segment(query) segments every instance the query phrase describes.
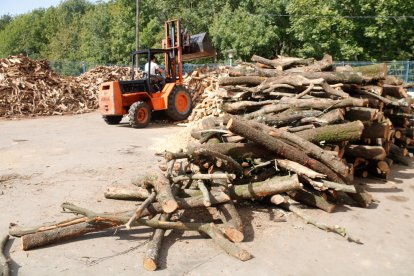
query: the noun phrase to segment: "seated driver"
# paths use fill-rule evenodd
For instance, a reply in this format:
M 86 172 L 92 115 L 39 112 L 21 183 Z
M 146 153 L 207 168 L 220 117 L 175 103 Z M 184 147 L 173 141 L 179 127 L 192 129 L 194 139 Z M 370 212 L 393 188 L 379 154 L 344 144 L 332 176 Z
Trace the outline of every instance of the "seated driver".
M 144 71 L 150 76 L 152 84 L 153 83 L 162 83 L 162 86 L 166 85 L 165 84 L 165 80 L 163 76 L 160 74 L 165 72 L 157 63 L 157 58 L 153 55 L 152 54 L 150 62 L 145 64 L 145 66 Z M 149 73 L 148 67 L 150 67 L 150 71 Z

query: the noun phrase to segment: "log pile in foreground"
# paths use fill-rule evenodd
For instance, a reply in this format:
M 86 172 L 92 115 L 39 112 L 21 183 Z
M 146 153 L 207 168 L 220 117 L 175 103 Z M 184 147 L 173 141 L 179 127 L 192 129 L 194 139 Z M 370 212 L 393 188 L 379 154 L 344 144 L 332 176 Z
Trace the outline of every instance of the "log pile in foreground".
M 0 117 L 37 116 L 71 114 L 78 114 L 92 111 L 98 107 L 97 97 L 99 89 L 99 85 L 103 82 L 116 80 L 126 78 L 131 75 L 131 69 L 124 67 L 98 67 L 78 77 L 63 77 L 56 74 L 51 70 L 46 60 L 36 61 L 28 58 L 22 55 L 0 59 Z
M 334 212 L 337 205 L 345 203 L 367 208 L 373 200 L 360 184 L 356 185 L 353 180 L 355 174 L 364 176 L 364 172 L 383 177 L 389 173 L 389 167 L 392 162 L 410 161 L 406 153 L 411 150 L 412 114 L 412 105 L 400 86 L 387 84 L 385 68 L 381 65 L 356 69 L 348 68 L 333 68 L 331 58 L 327 56 L 321 61 L 286 58 L 268 60 L 258 57 L 252 57 L 260 66 L 246 65 L 229 70 L 230 76 L 215 79 L 207 87 L 217 87 L 218 93 L 208 88 L 206 93 L 223 102 L 219 107 L 224 116 L 205 117 L 191 133 L 197 142 L 175 152 L 166 151 L 162 153 L 166 163 L 160 165 L 160 170 L 132 180 L 129 188 L 108 187 L 104 197 L 121 200 L 141 200 L 142 204 L 137 208 L 124 212 L 99 213 L 68 203 L 62 205 L 63 210 L 78 215 L 62 222 L 27 228 L 11 225 L 9 235 L 22 237 L 22 248 L 27 250 L 76 238 L 85 234 L 110 229 L 128 229 L 145 225 L 155 230 L 143 257 L 144 268 L 148 270 L 157 269 L 165 231 L 173 229 L 203 233 L 229 255 L 243 261 L 249 260 L 252 256 L 240 243 L 246 238 L 245 226 L 249 221 L 239 213 L 239 207 L 243 202 L 271 204 L 295 214 L 305 222 L 325 231 L 334 232 L 351 242 L 362 243 L 342 227 L 323 224 L 308 216 L 302 205 L 318 208 L 329 213 Z M 181 214 L 195 208 L 207 209 L 218 217 L 219 221 L 211 219 L 207 222 L 199 222 L 197 215 L 187 219 Z

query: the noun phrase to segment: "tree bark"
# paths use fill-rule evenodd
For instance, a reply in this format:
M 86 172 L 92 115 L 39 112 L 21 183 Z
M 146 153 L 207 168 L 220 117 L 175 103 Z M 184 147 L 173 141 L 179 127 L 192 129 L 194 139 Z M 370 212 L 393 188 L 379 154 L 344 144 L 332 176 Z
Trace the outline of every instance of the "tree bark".
M 352 67 L 352 71 L 361 73 L 363 77 L 365 82 L 371 82 L 385 79 L 388 73 L 388 69 L 386 64 L 384 63 L 379 63 L 381 64 L 376 64 L 364 66 Z
M 269 151 L 262 147 L 256 144 L 252 143 L 223 143 L 219 144 L 207 144 L 209 145 L 204 144 L 200 146 L 195 147 L 190 145 L 187 152 L 191 152 L 195 149 L 204 149 L 213 151 L 218 152 L 224 155 L 228 155 L 237 160 L 240 160 L 250 158 L 260 158 L 264 156 L 269 156 Z
M 147 245 L 146 251 L 144 257 L 143 264 L 144 268 L 148 271 L 155 271 L 158 267 L 158 262 L 159 254 L 161 249 L 162 241 L 164 237 L 166 230 L 164 229 L 155 229 L 152 237 Z M 159 220 L 164 222 L 169 220 L 171 216 L 171 214 L 165 214 L 165 213 L 161 215 Z
M 158 201 L 161 203 L 163 211 L 167 213 L 171 213 L 178 209 L 179 206 L 174 197 L 172 193 L 171 186 L 168 179 L 166 178 L 164 174 L 160 172 L 157 172 L 146 176 L 144 181 L 154 187 L 154 189 L 156 192 Z
M 385 160 L 385 159 L 387 155 L 383 147 L 381 146 L 377 146 L 357 145 L 349 145 L 348 147 L 347 145 L 345 152 L 345 156 L 357 158 L 355 157 L 361 157 L 366 159 L 379 160 L 377 161 Z
M 336 206 L 330 203 L 324 198 L 322 196 L 316 195 L 307 191 L 303 190 L 298 190 L 296 191 L 288 192 L 288 195 L 293 199 L 301 203 L 315 207 L 316 207 L 329 213 L 335 212 L 334 211 Z
M 382 93 L 383 91 L 383 95 L 389 96 L 400 99 L 403 98 L 407 98 L 408 96 L 408 95 L 405 89 L 401 86 L 396 86 L 392 85 L 384 84 L 382 88 L 383 88 Z
M 389 139 L 390 133 L 390 128 L 388 125 L 384 124 L 373 124 L 369 126 L 364 128 L 363 133 L 362 131 L 361 139 L 374 139 L 378 138 Z
M 318 161 L 308 156 L 300 150 L 280 140 L 273 137 L 266 133 L 258 132 L 256 128 L 252 127 L 250 122 L 243 121 L 229 116 L 225 116 L 225 122 L 227 122 L 227 128 L 232 131 L 232 132 L 245 137 L 250 140 L 263 146 L 269 150 L 275 153 L 284 158 L 294 161 L 298 163 L 306 166 L 320 173 L 327 175 L 328 178 L 336 182 L 343 183 L 343 180 L 334 172 L 325 165 Z
M 221 219 L 224 224 L 224 233 L 231 241 L 236 242 L 242 242 L 244 239 L 244 234 L 243 223 L 237 210 L 232 201 L 230 201 L 225 203 L 217 205 L 216 207 Z M 219 180 L 213 180 L 212 183 L 213 186 L 217 186 L 220 189 L 229 194 L 229 187 L 227 181 Z M 219 170 L 215 170 L 213 174 L 219 174 L 223 172 Z
M 297 175 L 290 176 L 275 176 L 266 180 L 261 182 L 257 182 L 245 185 L 235 185 L 229 188 L 229 194 L 232 199 L 244 199 L 259 198 L 269 196 L 276 194 L 294 190 L 297 190 L 301 188 Z
M 345 115 L 345 119 L 349 120 L 350 121 L 354 121 L 359 120 L 364 122 L 365 121 L 372 121 L 380 119 L 382 117 L 378 109 L 374 108 L 358 107 L 353 107 L 355 108 L 350 108 L 346 111 Z
M 277 59 L 271 60 L 255 55 L 252 56 L 251 60 L 274 68 L 280 71 L 282 71 L 291 67 L 304 65 L 306 66 L 311 65 L 314 61 L 314 59 L 305 59 L 288 57 L 286 58 L 282 57 Z
M 330 125 L 313 129 L 296 132 L 295 134 L 303 138 L 304 139 L 314 143 L 318 143 L 324 141 L 327 143 L 333 143 L 345 141 L 354 141 L 360 139 L 364 129 L 364 125 L 360 121 L 357 121 L 349 123 L 334 125 Z
M 276 166 L 295 173 L 299 175 L 299 176 L 304 175 L 308 177 L 313 179 L 316 178 L 324 178 L 327 176 L 326 175 L 316 172 L 298 163 L 288 160 L 276 159 Z
M 224 77 L 219 79 L 219 85 L 221 86 L 234 85 L 243 85 L 256 86 L 260 84 L 264 81 L 265 81 L 265 78 L 256 76 L 242 76 L 240 77 Z
M 233 114 L 237 114 L 255 111 L 255 110 L 259 109 L 264 106 L 277 103 L 279 101 L 273 100 L 267 100 L 265 101 L 261 101 L 257 102 L 251 101 L 242 101 L 230 103 L 224 103 L 221 107 L 222 110 L 228 113 Z
M 128 188 L 118 187 L 107 187 L 104 193 L 105 198 L 109 199 L 126 200 L 145 200 L 150 194 L 150 192 L 146 189 L 139 187 L 135 188 L 137 189 L 132 190 Z

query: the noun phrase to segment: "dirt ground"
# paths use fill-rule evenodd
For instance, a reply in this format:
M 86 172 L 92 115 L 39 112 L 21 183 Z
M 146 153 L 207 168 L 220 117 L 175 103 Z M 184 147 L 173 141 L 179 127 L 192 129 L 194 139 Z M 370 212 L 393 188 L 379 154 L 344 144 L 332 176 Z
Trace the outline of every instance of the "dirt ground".
M 345 227 L 354 236 L 363 241 L 363 245 L 348 242 L 340 236 L 322 231 L 304 223 L 293 215 L 286 215 L 286 222 L 279 222 L 283 213 L 267 205 L 245 205 L 240 208 L 246 225 L 247 239 L 242 245 L 254 255 L 253 259 L 244 263 L 226 255 L 210 241 L 195 233 L 168 232 L 163 248 L 161 270 L 150 273 L 142 268 L 142 255 L 151 232 L 146 227 L 130 231 L 110 231 L 89 235 L 74 241 L 26 252 L 20 250 L 20 239 L 12 239 L 7 248 L 10 252 L 12 270 L 15 275 L 181 275 L 353 275 L 414 275 L 414 179 L 414 167 L 395 166 L 389 182 L 369 180 L 365 185 L 378 201 L 369 209 L 341 206 L 336 213 L 328 214 L 318 210 L 308 210 L 307 214 L 320 221 Z M 26 227 L 68 218 L 67 214 L 62 214 L 59 205 L 64 202 L 72 202 L 99 212 L 133 209 L 135 203 L 105 200 L 102 190 L 113 183 L 128 184 L 132 176 L 145 173 L 149 168 L 157 166 L 159 158 L 154 155 L 153 146 L 179 130 L 178 126 L 154 124 L 145 129 L 131 129 L 125 124 L 118 126 L 107 126 L 97 113 L 75 116 L 53 117 L 12 121 L 0 121 L 0 215 L 0 233 L 6 233 L 10 221 Z

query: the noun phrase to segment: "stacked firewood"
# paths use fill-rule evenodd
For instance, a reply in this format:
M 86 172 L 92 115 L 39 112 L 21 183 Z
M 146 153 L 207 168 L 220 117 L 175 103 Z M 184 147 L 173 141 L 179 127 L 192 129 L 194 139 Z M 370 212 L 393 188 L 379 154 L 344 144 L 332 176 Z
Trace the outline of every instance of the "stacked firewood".
M 99 66 L 90 70 L 76 78 L 76 80 L 85 91 L 90 91 L 97 95 L 99 91 L 100 85 L 105 82 L 120 80 L 130 80 L 132 75 L 132 71 L 131 67 L 109 66 Z M 135 78 L 142 78 L 142 71 L 135 71 Z
M 21 237 L 24 250 L 58 242 L 105 229 L 129 229 L 136 226 L 147 226 L 155 229 L 143 258 L 144 267 L 148 270 L 156 270 L 165 230 L 172 229 L 205 233 L 215 243 L 228 254 L 244 262 L 253 256 L 239 244 L 245 239 L 244 225 L 248 223 L 247 219 L 239 214 L 238 207 L 245 202 L 268 203 L 293 213 L 308 223 L 323 230 L 335 233 L 352 242 L 361 243 L 342 227 L 323 224 L 307 216 L 301 204 L 318 208 L 327 212 L 334 212 L 337 204 L 351 204 L 367 208 L 373 200 L 360 184 L 355 184 L 353 180 L 355 174 L 364 176 L 364 171 L 383 177 L 388 174 L 390 163 L 410 161 L 404 154 L 411 149 L 413 107 L 401 84 L 390 84 L 391 79 L 386 78 L 386 66 L 380 65 L 357 68 L 334 68 L 329 55 L 319 62 L 312 59 L 282 58 L 268 60 L 255 56 L 256 65 L 244 65 L 229 70 L 228 76 L 212 81 L 212 87 L 218 90 L 222 103 L 219 108 L 226 114 L 206 117 L 191 132 L 194 141 L 179 150 L 160 153 L 165 160 L 158 170 L 133 179 L 130 187 L 108 187 L 104 196 L 111 199 L 141 200 L 142 204 L 138 208 L 125 212 L 97 213 L 69 203 L 62 204 L 63 209 L 78 216 L 59 223 L 55 223 L 33 228 L 23 228 L 11 224 L 10 235 Z M 195 208 L 206 209 L 214 215 L 207 223 L 198 221 L 199 217 L 195 214 L 189 219 L 182 215 Z M 208 88 L 207 94 L 216 92 Z
M 192 95 L 193 109 L 192 113 L 188 119 L 190 121 L 195 121 L 199 120 L 204 117 L 209 116 L 219 116 L 225 114 L 220 108 L 222 101 L 218 94 L 220 90 L 218 84 L 219 78 L 224 76 L 228 76 L 228 72 L 227 68 L 220 67 L 212 70 L 205 68 L 198 69 L 194 71 L 184 80 L 184 84 L 188 87 Z
M 86 73 L 79 77 L 62 77 L 52 72 L 46 60 L 36 61 L 28 58 L 22 55 L 0 59 L 0 117 L 33 116 L 58 115 L 67 114 L 78 114 L 92 111 L 98 107 L 98 93 L 100 83 L 124 78 L 130 75 L 130 68 L 114 67 L 99 67 Z

